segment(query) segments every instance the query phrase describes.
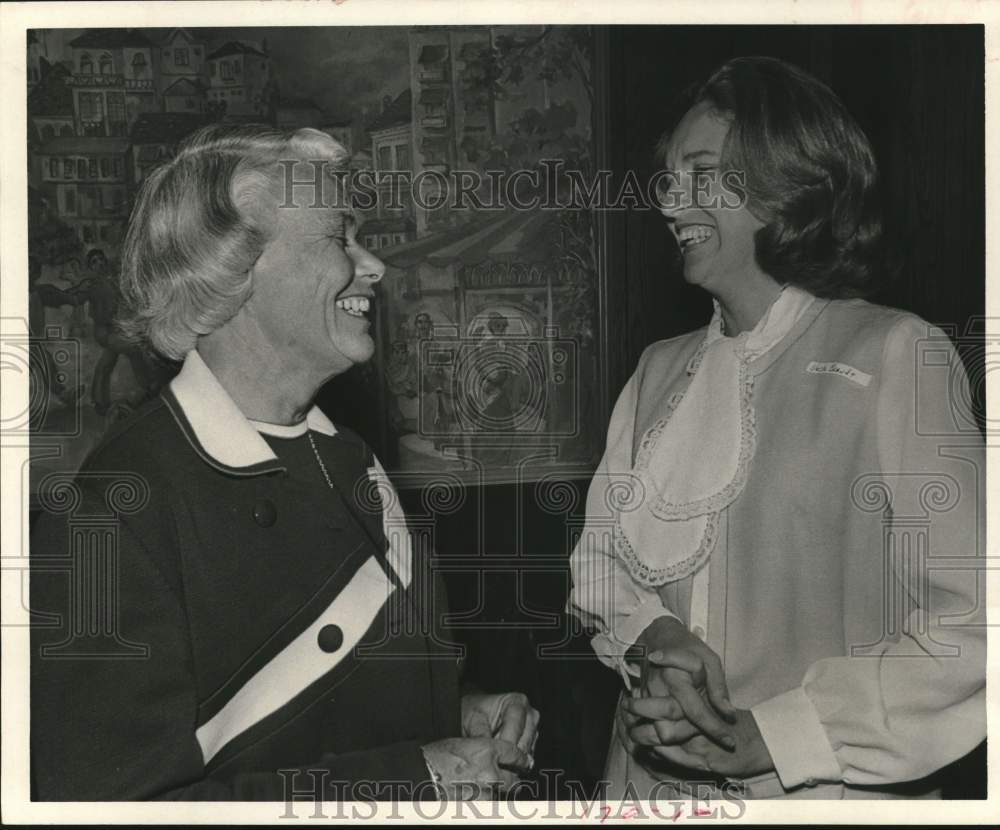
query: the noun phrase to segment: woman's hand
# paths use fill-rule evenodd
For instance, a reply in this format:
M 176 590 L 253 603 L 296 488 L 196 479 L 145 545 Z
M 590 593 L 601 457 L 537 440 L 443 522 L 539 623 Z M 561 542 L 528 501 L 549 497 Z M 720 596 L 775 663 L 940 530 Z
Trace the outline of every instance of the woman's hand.
M 773 769 L 773 762 L 750 710 L 738 710 L 731 730 L 734 738 L 732 749 L 722 747 L 715 741 L 699 732 L 697 727 L 685 718 L 677 701 L 667 698 L 626 699 L 622 701 L 622 723 L 631 723 L 626 734 L 633 747 L 646 747 L 655 755 L 676 764 L 720 775 L 745 778 Z
M 674 727 L 668 730 L 674 743 L 685 740 L 701 733 L 730 748 L 735 747 L 735 738 L 723 718 L 731 724 L 736 723 L 737 711 L 730 701 L 721 662 L 717 654 L 675 618 L 660 618 L 652 623 L 643 633 L 636 643 L 645 650 L 640 688 L 640 697 L 670 700 L 669 711 L 684 719 L 688 725 Z
M 511 743 L 486 737 L 473 738 L 451 738 L 437 741 L 421 747 L 428 765 L 439 777 L 439 783 L 449 800 L 475 800 L 495 798 L 515 785 L 519 779 L 516 770 L 530 768 L 529 759 L 526 754 Z
M 461 708 L 461 720 L 464 737 L 493 737 L 513 744 L 529 755 L 533 752 L 537 738 L 540 715 L 530 704 L 527 697 L 521 693 L 514 692 L 503 694 L 467 694 L 462 697 Z

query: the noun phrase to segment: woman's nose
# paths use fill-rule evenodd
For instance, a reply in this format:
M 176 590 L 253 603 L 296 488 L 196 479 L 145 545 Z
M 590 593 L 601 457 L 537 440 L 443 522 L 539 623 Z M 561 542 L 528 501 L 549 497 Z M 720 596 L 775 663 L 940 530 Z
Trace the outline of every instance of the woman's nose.
M 372 283 L 376 283 L 382 279 L 385 273 L 386 267 L 384 263 L 376 256 L 365 248 L 357 246 L 358 253 L 355 257 L 355 273 L 356 277 L 362 278 Z
M 669 219 L 675 219 L 678 213 L 691 206 L 691 197 L 690 190 L 679 174 L 671 173 L 670 175 L 659 180 L 656 188 L 657 206 L 661 213 Z

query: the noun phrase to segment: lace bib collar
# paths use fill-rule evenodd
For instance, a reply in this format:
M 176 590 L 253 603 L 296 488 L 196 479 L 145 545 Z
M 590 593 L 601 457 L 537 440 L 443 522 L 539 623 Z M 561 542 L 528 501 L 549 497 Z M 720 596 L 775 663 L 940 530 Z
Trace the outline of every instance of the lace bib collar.
M 617 513 L 614 532 L 616 551 L 638 583 L 653 587 L 684 578 L 700 569 L 715 546 L 721 511 L 734 501 L 744 488 L 756 447 L 755 413 L 752 396 L 754 375 L 752 365 L 784 339 L 816 298 L 795 286 L 786 286 L 754 329 L 734 337 L 724 336 L 722 315 L 718 302 L 704 339 L 689 366 L 690 383 L 680 400 L 673 399 L 665 414 L 647 430 L 640 441 L 632 473 L 632 493 Z

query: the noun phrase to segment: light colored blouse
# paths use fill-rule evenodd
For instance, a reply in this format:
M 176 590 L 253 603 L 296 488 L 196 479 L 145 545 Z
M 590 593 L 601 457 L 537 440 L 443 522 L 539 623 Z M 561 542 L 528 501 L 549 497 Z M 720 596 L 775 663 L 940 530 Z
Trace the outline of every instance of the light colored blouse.
M 873 797 L 892 784 L 922 778 L 973 749 L 985 736 L 985 606 L 982 556 L 985 550 L 984 445 L 967 405 L 970 399 L 964 370 L 947 336 L 913 315 L 859 301 L 813 301 L 777 347 L 753 363 L 756 447 L 745 488 L 721 514 L 717 541 L 706 564 L 695 573 L 653 588 L 636 580 L 615 550 L 622 478 L 633 474 L 636 454 L 646 435 L 678 402 L 691 381 L 690 363 L 704 338 L 704 330 L 649 346 L 620 396 L 609 424 L 607 449 L 588 492 L 587 524 L 573 553 L 571 611 L 597 631 L 591 642 L 600 660 L 629 678 L 624 652 L 653 620 L 668 614 L 679 618 L 721 656 L 734 705 L 753 712 L 777 771 L 750 781 L 753 796 Z M 615 739 L 608 770 L 651 784 L 657 777 L 620 758 L 624 751 Z

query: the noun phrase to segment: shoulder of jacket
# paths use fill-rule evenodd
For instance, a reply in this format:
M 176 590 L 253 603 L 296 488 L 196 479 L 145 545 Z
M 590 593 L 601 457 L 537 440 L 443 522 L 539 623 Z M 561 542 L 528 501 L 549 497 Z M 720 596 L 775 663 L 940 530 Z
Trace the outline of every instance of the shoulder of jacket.
M 906 310 L 874 303 L 861 299 L 850 299 L 846 300 L 830 300 L 827 307 L 827 314 L 834 319 L 847 321 L 854 328 L 861 332 L 884 333 L 902 323 L 926 328 L 930 325 L 917 315 Z
M 670 338 L 656 341 L 648 345 L 644 350 L 640 358 L 640 365 L 650 361 L 659 361 L 673 357 L 697 346 L 704 339 L 707 329 L 707 325 L 692 331 Z
M 852 348 L 874 348 L 883 350 L 889 342 L 900 338 L 912 341 L 924 338 L 940 338 L 945 336 L 941 330 L 914 313 L 901 309 L 878 304 L 859 299 L 830 301 L 823 315 L 826 320 L 826 332 L 839 331 L 849 340 Z
M 188 445 L 160 395 L 142 404 L 137 410 L 121 420 L 111 425 L 88 455 L 82 466 L 82 470 L 130 469 L 136 467 L 145 468 L 154 460 L 152 456 L 175 452 L 177 448 Z
M 370 460 L 373 456 L 373 450 L 364 438 L 356 431 L 339 423 L 334 423 L 336 433 L 333 440 L 339 440 L 345 442 L 351 447 L 357 451 L 366 464 L 371 464 Z

